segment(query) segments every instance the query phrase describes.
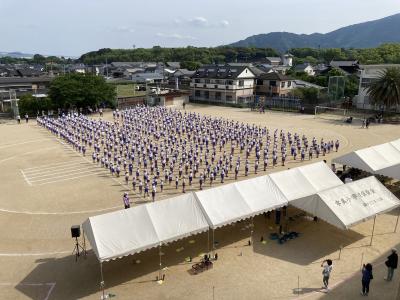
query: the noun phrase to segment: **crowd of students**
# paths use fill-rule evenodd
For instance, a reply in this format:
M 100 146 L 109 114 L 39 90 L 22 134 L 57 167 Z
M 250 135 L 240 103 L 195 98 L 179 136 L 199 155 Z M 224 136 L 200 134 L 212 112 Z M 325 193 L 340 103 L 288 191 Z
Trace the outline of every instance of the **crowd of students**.
M 285 166 L 288 160 L 309 160 L 339 149 L 339 140 L 333 141 L 318 140 L 314 137 L 310 140 L 304 135 L 276 129 L 272 131 L 266 127 L 247 124 L 223 118 L 216 118 L 195 113 L 159 107 L 138 106 L 131 109 L 113 111 L 113 121 L 90 118 L 84 115 L 75 113 L 63 115 L 56 119 L 44 116 L 37 119 L 38 124 L 46 128 L 84 155 L 90 150 L 93 163 L 109 170 L 110 174 L 117 177 L 123 176 L 126 183 L 134 193 L 144 197 L 151 197 L 154 202 L 157 194 L 163 192 L 166 186 L 185 193 L 187 188 L 197 184 L 200 191 L 207 183 L 210 187 L 216 182 L 224 183 L 227 177 L 248 176 L 280 165 Z

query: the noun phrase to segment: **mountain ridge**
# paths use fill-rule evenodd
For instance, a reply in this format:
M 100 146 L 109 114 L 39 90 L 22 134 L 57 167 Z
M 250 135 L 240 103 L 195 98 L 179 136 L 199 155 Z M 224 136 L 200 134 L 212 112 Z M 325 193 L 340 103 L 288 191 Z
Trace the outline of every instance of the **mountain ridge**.
M 251 36 L 237 42 L 232 43 L 227 46 L 242 47 L 273 48 L 279 51 L 283 52 L 293 48 L 302 48 L 306 47 L 315 48 L 370 48 L 377 47 L 385 43 L 400 43 L 400 30 L 396 29 L 400 27 L 400 13 L 383 18 L 351 25 L 339 28 L 333 31 L 326 33 L 299 34 L 288 32 L 277 32 L 263 33 Z

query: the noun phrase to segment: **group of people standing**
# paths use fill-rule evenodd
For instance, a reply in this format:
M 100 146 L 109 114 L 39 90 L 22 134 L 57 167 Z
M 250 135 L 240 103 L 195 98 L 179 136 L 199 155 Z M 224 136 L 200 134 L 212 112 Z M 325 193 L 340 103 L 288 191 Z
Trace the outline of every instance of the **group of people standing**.
M 373 272 L 373 267 L 371 263 L 368 263 L 363 265 L 361 272 L 362 273 L 361 277 L 361 281 L 362 287 L 360 294 L 363 296 L 368 296 L 370 289 L 370 282 L 374 279 Z M 385 262 L 387 269 L 387 276 L 383 279 L 387 281 L 392 281 L 395 269 L 397 269 L 398 263 L 398 258 L 397 249 L 393 248 L 390 254 Z M 331 259 L 327 259 L 320 265 L 323 269 L 322 273 L 323 277 L 323 285 L 324 283 L 323 289 L 328 292 L 329 290 L 329 281 L 331 273 L 333 269 L 333 263 Z
M 229 176 L 236 180 L 240 176 L 248 176 L 280 165 L 284 166 L 290 158 L 294 160 L 310 160 L 339 149 L 339 140 L 319 141 L 314 137 L 310 140 L 305 136 L 276 129 L 272 131 L 265 127 L 247 124 L 223 118 L 218 118 L 161 107 L 137 106 L 131 109 L 113 111 L 113 121 L 98 120 L 76 113 L 63 115 L 57 119 L 42 117 L 37 118 L 38 124 L 46 128 L 68 143 L 84 155 L 90 148 L 93 162 L 109 170 L 110 174 L 117 177 L 123 176 L 127 185 L 131 185 L 133 192 L 140 197 L 151 197 L 154 201 L 157 194 L 164 191 L 167 185 L 169 190 L 180 190 L 184 194 L 188 187 L 203 189 L 206 184 L 212 185 L 217 182 L 224 183 Z

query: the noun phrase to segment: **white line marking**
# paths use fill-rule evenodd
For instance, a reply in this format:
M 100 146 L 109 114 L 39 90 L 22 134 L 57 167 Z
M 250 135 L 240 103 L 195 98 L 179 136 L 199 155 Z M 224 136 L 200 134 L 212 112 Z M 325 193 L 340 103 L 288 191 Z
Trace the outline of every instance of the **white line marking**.
M 29 176 L 33 176 L 36 174 L 44 173 L 53 172 L 54 168 L 57 172 L 57 170 L 63 171 L 64 170 L 72 169 L 76 167 L 85 166 L 92 166 L 90 165 L 89 165 L 85 162 L 78 162 L 74 163 L 65 165 L 52 167 L 48 167 L 41 169 L 26 171 L 24 168 L 25 174 L 27 174 Z
M 0 145 L 0 149 L 2 149 L 15 146 L 20 145 L 31 143 L 37 142 L 45 140 L 52 140 L 49 138 L 41 138 L 43 139 L 31 140 L 32 141 L 19 142 L 11 144 Z
M 19 286 L 49 286 L 49 289 L 44 299 L 42 300 L 48 300 L 56 284 L 57 283 L 53 282 L 51 283 L 0 283 L 0 286 L 14 286 L 12 287 Z
M 58 147 L 50 147 L 48 148 L 44 148 L 33 151 L 27 152 L 16 156 L 12 156 L 2 160 L 0 160 L 0 163 L 16 158 L 22 156 L 30 154 L 41 151 L 46 150 L 50 150 Z
M 84 211 L 61 212 L 39 212 L 21 211 L 9 210 L 0 208 L 0 212 L 11 213 L 18 214 L 37 215 L 58 215 L 87 214 L 91 214 L 96 213 L 113 210 L 118 209 L 122 209 L 122 205 L 118 205 L 113 207 L 101 209 Z
M 24 172 L 22 172 L 24 171 L 20 169 L 20 171 L 23 176 L 23 177 L 28 184 L 29 185 L 31 186 L 32 184 L 31 183 L 27 178 Z
M 73 162 L 67 162 L 63 161 L 63 162 L 54 163 L 50 164 L 42 165 L 34 167 L 26 168 L 23 170 L 27 173 L 29 172 L 33 172 L 37 169 L 40 170 L 50 168 L 56 168 L 63 165 L 67 165 L 72 163 L 76 163 L 77 164 L 82 162 L 75 161 L 77 162 L 71 161 Z
M 52 292 L 55 287 L 56 283 L 52 283 L 48 292 L 45 298 L 44 299 L 44 300 L 48 300 Z
M 34 253 L 0 253 L 0 257 L 15 257 L 32 256 L 49 256 L 63 254 L 71 253 L 71 251 L 61 251 L 59 252 L 52 252 Z
M 129 191 L 129 186 L 125 184 L 124 184 L 112 177 L 111 178 L 112 180 L 117 183 L 122 187 L 126 189 L 126 191 Z M 90 160 L 83 156 L 82 156 L 75 151 L 74 152 L 78 157 L 82 157 L 81 158 L 89 163 L 93 163 Z M 59 139 L 57 139 L 57 141 L 64 145 L 67 145 L 64 142 Z
M 85 173 L 89 172 L 98 173 L 99 170 L 97 169 L 93 169 L 93 168 L 88 170 L 88 168 L 81 168 L 77 169 L 68 170 L 65 172 L 60 172 L 41 174 L 33 176 L 28 176 L 32 183 L 33 182 L 46 180 L 48 179 L 44 178 L 42 177 L 51 177 L 50 179 L 68 176 L 78 174 Z M 83 170 L 86 170 L 82 172 L 79 172 Z M 37 179 L 39 178 L 43 178 L 44 179 Z
M 84 177 L 97 175 L 101 175 L 102 174 L 98 174 L 91 172 L 89 173 L 84 175 L 71 177 L 66 178 L 52 181 L 49 181 L 37 184 L 36 181 L 33 181 L 31 182 L 35 184 L 33 185 L 39 186 L 53 183 L 65 181 L 72 180 Z M 42 181 L 43 180 L 39 180 L 37 181 Z M 46 180 L 48 180 L 47 178 Z

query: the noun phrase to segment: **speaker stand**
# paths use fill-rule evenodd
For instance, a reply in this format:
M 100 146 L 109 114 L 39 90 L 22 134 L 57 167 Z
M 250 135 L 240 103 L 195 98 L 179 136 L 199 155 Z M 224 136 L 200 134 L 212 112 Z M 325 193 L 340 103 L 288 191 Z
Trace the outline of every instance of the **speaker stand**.
M 77 262 L 78 259 L 82 253 L 86 256 L 86 249 L 82 246 L 80 245 L 77 237 L 75 237 L 75 246 L 73 250 L 72 255 L 76 254 L 75 255 L 75 261 Z

